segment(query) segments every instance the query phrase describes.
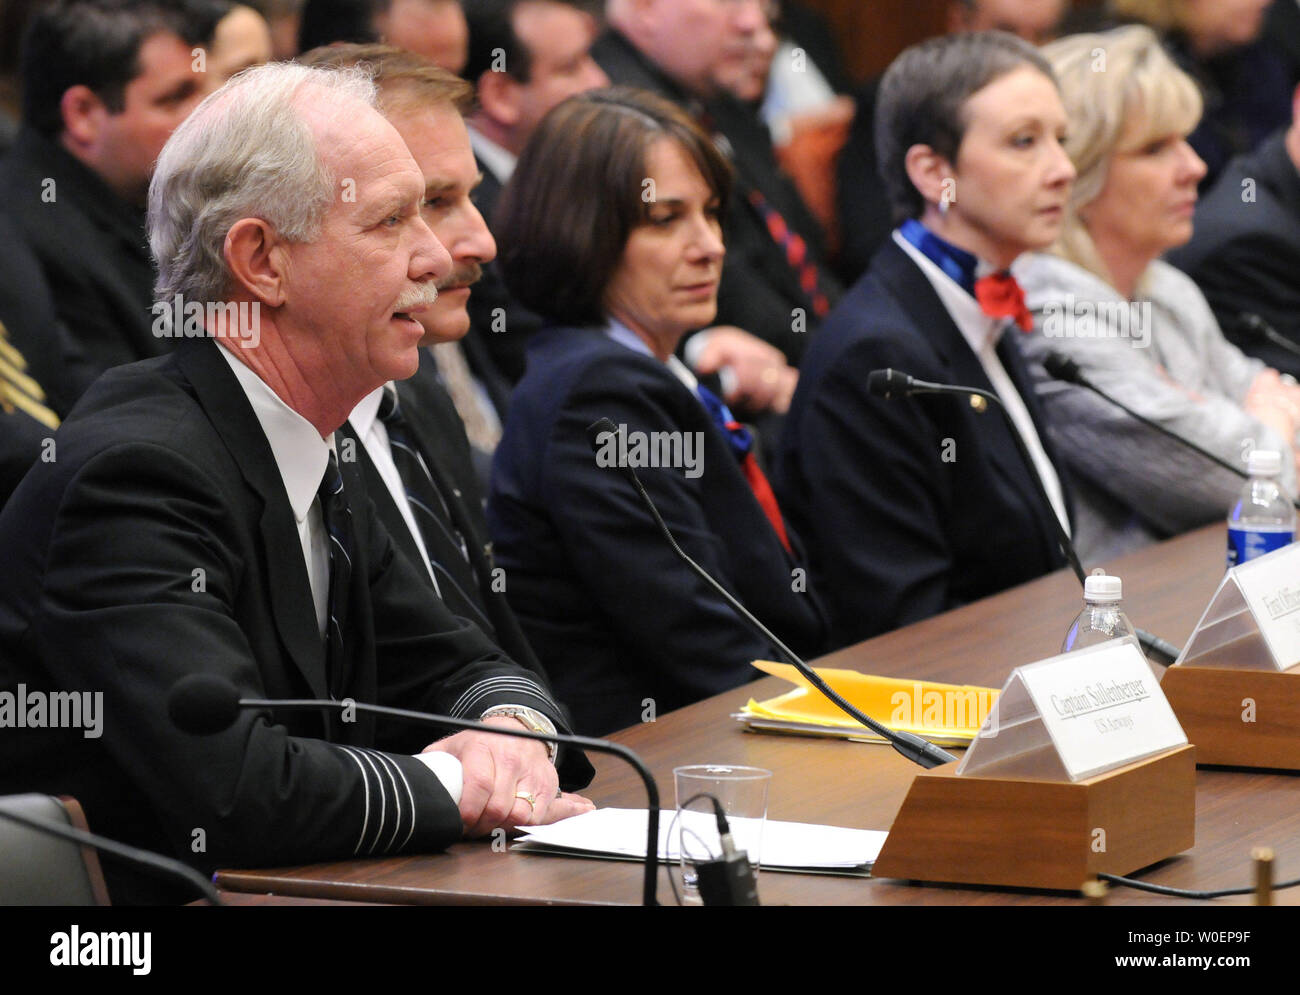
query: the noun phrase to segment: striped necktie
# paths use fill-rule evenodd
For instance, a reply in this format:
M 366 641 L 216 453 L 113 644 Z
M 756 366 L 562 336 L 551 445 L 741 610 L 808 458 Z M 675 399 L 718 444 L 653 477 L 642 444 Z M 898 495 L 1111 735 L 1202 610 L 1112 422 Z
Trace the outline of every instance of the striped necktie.
M 348 612 L 354 543 L 351 514 L 344 491 L 342 477 L 332 448 L 318 492 L 323 521 L 329 539 L 330 565 L 326 650 L 328 683 L 332 694 L 339 694 L 348 669 L 346 651 Z
M 438 587 L 445 603 L 454 614 L 469 618 L 486 631 L 492 634 L 493 628 L 474 594 L 478 588 L 465 537 L 457 527 L 450 507 L 422 455 L 403 413 L 397 392 L 390 384 L 384 391 L 377 414 L 387 430 L 392 458 L 401 479 L 409 505 L 429 557 L 429 563 L 438 579 Z
M 456 410 L 464 425 L 467 437 L 473 447 L 483 452 L 492 453 L 501 440 L 501 427 L 490 420 L 483 410 L 483 401 L 474 383 L 473 376 L 459 341 L 436 343 L 430 348 L 439 373 Z

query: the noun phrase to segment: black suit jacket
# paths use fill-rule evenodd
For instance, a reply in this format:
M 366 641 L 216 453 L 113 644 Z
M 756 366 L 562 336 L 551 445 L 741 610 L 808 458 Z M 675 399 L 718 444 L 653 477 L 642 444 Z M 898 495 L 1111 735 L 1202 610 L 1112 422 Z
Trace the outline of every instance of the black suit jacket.
M 76 400 L 97 374 L 88 365 L 57 316 L 55 300 L 45 281 L 39 261 L 25 242 L 11 219 L 0 212 L 0 318 L 14 347 L 21 352 L 27 365 L 26 373 L 38 382 L 46 394 L 46 403 L 61 417 L 68 414 Z
M 822 288 L 833 304 L 842 289 L 826 267 L 822 232 L 793 185 L 777 165 L 769 131 L 753 111 L 731 98 L 719 97 L 704 105 L 690 97 L 641 55 L 621 34 L 610 29 L 597 39 L 591 53 L 614 83 L 648 89 L 682 106 L 710 132 L 736 168 L 736 183 L 724 222 L 724 236 L 727 249 L 718 296 L 717 324 L 736 325 L 780 348 L 792 364 L 797 364 L 811 335 L 820 324 L 783 249 L 772 238 L 761 215 L 748 200 L 749 191 L 757 190 L 807 244 L 808 258 L 820 267 Z M 803 312 L 803 323 L 793 320 L 796 308 Z
M 34 380 L 45 396 L 44 405 L 58 415 L 66 414 L 76 393 L 61 351 L 67 344 L 64 331 L 55 317 L 53 304 L 38 264 L 7 218 L 0 214 L 0 342 L 8 342 L 9 350 L 0 345 L 0 384 L 17 373 Z M 5 503 L 29 468 L 46 451 L 45 442 L 55 431 L 17 406 L 10 411 L 0 408 L 0 508 Z M 20 354 L 15 362 L 9 348 Z
M 601 330 L 550 327 L 530 342 L 527 374 L 516 391 L 509 422 L 495 457 L 488 518 L 511 604 L 580 731 L 598 735 L 642 721 L 650 698 L 658 715 L 757 677 L 749 661 L 773 656 L 775 650 L 740 621 L 723 600 L 678 561 L 620 469 L 598 466 L 585 429 L 603 416 L 636 432 L 691 432 L 702 442 L 701 473 L 692 477 L 682 468 L 646 468 L 638 474 L 683 548 L 797 652 L 813 655 L 824 647 L 824 617 L 798 557 L 787 554 L 747 484 L 728 445 L 696 396 L 661 362 L 609 339 Z
M 411 755 L 439 736 L 434 730 L 358 717 L 350 723 L 312 713 L 242 713 L 230 730 L 207 738 L 182 734 L 166 719 L 168 691 L 185 675 L 204 672 L 227 678 L 248 698 L 327 698 L 326 663 L 297 530 L 273 453 L 238 382 L 211 340 L 188 341 L 171 356 L 117 369 L 97 381 L 57 435 L 58 458 L 28 475 L 0 518 L 0 688 L 103 692 L 102 736 L 86 739 L 81 729 L 5 731 L 0 740 L 0 790 L 68 793 L 81 800 L 91 825 L 106 835 L 176 856 L 200 867 L 295 863 L 442 847 L 462 834 L 458 810 L 433 774 Z M 516 701 L 560 718 L 532 677 L 508 660 L 475 628 L 451 616 L 392 544 L 373 511 L 359 469 L 340 463 L 355 529 L 347 663 L 337 685 L 354 700 L 474 717 L 493 704 Z M 158 896 L 131 880 L 133 898 Z
M 834 643 L 843 645 L 978 599 L 1063 565 L 1048 510 L 1043 507 L 1005 421 L 991 407 L 981 415 L 959 398 L 931 395 L 888 401 L 867 393 L 869 372 L 889 366 L 925 380 L 993 389 L 980 364 L 924 274 L 891 239 L 810 345 L 784 434 L 776 484 L 783 507 L 808 542 L 812 576 L 831 613 Z M 1006 334 L 997 352 L 1036 423 L 1043 444 L 1059 471 L 1013 332 Z
M 85 357 L 90 373 L 79 386 L 83 389 L 95 375 L 110 367 L 166 353 L 170 340 L 154 336 L 153 294 L 154 268 L 146 241 L 143 212 L 119 199 L 98 176 L 49 139 L 25 128 L 7 157 L 0 164 L 0 188 L 6 192 L 3 208 L 37 257 L 56 304 L 58 316 Z
M 1269 7 L 1262 37 L 1266 45 L 1279 54 L 1287 67 L 1288 77 L 1292 86 L 1300 82 L 1300 7 L 1292 0 L 1278 0 Z
M 514 386 L 523 376 L 528 338 L 542 326 L 541 318 L 513 298 L 506 285 L 497 260 L 484 264 L 482 279 L 474 286 L 467 307 L 471 320 L 471 329 L 461 342 L 467 362 L 489 396 L 502 422 L 506 419 L 510 394 Z M 473 193 L 473 200 L 491 229 L 494 225 L 494 215 L 503 187 L 499 179 L 481 159 L 476 159 L 483 180 Z
M 421 365 L 415 376 L 397 384 L 402 414 L 459 531 L 464 538 L 479 585 L 476 590 L 460 591 L 444 588 L 444 602 L 454 614 L 472 621 L 512 660 L 530 670 L 544 683 L 548 678 L 510 608 L 500 574 L 496 574 L 493 550 L 488 535 L 484 505 L 465 432 L 449 395 L 438 380 L 433 359 L 421 349 Z M 357 440 L 356 453 L 378 516 L 389 533 L 396 549 L 412 563 L 432 594 L 433 588 L 419 550 L 397 505 L 364 446 Z M 557 759 L 565 789 L 575 790 L 589 783 L 594 771 L 581 752 L 562 748 Z M 339 432 L 357 439 L 350 423 Z M 570 731 L 566 724 L 559 724 L 560 732 Z
M 1243 333 L 1240 322 L 1242 314 L 1258 314 L 1300 346 L 1300 176 L 1286 151 L 1284 131 L 1271 137 L 1258 151 L 1232 159 L 1219 181 L 1197 208 L 1194 237 L 1188 244 L 1169 253 L 1168 260 L 1192 277 L 1206 296 L 1226 337 L 1245 352 L 1260 358 L 1282 371 L 1300 375 L 1300 357 L 1278 346 Z
M 867 81 L 855 94 L 855 115 L 847 138 L 836 164 L 836 204 L 841 227 L 841 244 L 836 264 L 838 276 L 850 283 L 856 282 L 866 270 L 873 256 L 890 236 L 894 227 L 893 212 L 885 186 L 881 178 L 875 140 L 875 105 L 880 83 L 880 76 Z

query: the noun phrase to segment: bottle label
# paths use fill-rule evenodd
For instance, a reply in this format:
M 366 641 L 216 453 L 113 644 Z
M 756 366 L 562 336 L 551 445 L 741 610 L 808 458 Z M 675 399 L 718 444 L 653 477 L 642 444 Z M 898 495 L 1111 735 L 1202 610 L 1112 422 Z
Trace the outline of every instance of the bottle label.
M 1229 527 L 1228 531 L 1227 550 L 1227 564 L 1228 568 L 1247 562 L 1290 544 L 1294 538 L 1294 532 L 1283 530 L 1265 530 Z

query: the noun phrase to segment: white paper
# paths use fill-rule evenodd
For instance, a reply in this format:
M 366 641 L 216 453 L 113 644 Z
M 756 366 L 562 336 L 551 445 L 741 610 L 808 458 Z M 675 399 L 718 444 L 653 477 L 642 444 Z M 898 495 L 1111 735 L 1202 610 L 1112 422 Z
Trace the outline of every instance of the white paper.
M 1291 544 L 1279 550 L 1236 567 L 1232 571 L 1271 653 L 1274 666 L 1281 671 L 1300 663 L 1300 544 Z
M 1020 668 L 1020 676 L 1034 702 L 1069 777 L 1076 781 L 1187 743 L 1187 739 L 1140 649 L 1130 639 L 1116 639 L 1086 650 L 1072 652 Z
M 767 820 L 763 831 L 761 863 L 762 867 L 845 870 L 866 866 L 874 862 L 887 836 L 887 832 Z M 602 808 L 549 825 L 531 827 L 519 842 L 538 843 L 582 853 L 644 859 L 647 818 L 646 810 Z M 660 812 L 659 837 L 659 858 L 665 861 L 677 861 L 679 854 L 676 830 L 670 833 L 675 813 L 669 810 Z

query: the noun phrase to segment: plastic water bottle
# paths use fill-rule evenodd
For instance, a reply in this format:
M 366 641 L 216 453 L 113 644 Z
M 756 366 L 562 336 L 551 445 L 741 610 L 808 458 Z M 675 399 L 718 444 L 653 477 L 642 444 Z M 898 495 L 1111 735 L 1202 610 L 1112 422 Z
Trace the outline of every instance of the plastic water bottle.
M 1122 608 L 1122 583 L 1119 577 L 1095 573 L 1085 578 L 1084 595 L 1084 608 L 1076 618 L 1067 633 L 1061 648 L 1062 653 L 1083 649 L 1117 638 L 1127 637 L 1140 648 L 1135 631 Z
M 1296 516 L 1294 505 L 1280 486 L 1281 456 L 1277 451 L 1254 450 L 1250 454 L 1248 460 L 1249 479 L 1243 486 L 1228 515 L 1227 567 L 1231 568 L 1283 547 L 1294 540 Z

